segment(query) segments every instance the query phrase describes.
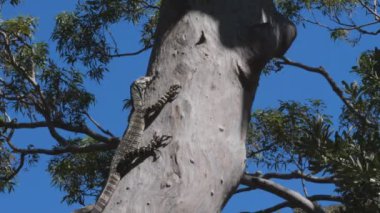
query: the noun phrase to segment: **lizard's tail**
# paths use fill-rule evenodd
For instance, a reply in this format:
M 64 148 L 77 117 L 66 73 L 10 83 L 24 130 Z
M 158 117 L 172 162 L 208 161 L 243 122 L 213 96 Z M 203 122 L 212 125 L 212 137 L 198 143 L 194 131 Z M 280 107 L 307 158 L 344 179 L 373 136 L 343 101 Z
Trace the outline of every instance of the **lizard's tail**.
M 120 180 L 120 175 L 116 174 L 110 174 L 109 179 L 108 177 L 107 183 L 102 193 L 98 199 L 91 213 L 102 213 L 104 209 L 108 203 L 119 182 Z

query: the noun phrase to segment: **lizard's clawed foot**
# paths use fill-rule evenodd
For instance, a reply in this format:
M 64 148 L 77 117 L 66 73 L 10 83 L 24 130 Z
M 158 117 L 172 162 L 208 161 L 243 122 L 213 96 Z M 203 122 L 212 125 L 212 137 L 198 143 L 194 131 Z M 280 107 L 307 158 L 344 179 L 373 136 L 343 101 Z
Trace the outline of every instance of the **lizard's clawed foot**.
M 173 85 L 170 87 L 168 92 L 167 93 L 169 96 L 168 101 L 170 101 L 170 102 L 174 100 L 178 94 L 179 93 L 179 89 L 181 89 L 181 86 L 178 84 L 174 84 L 176 85 Z
M 153 134 L 153 138 L 151 142 L 153 148 L 157 149 L 158 148 L 162 146 L 166 146 L 168 144 L 163 142 L 167 141 L 173 137 L 171 136 L 166 135 L 158 136 L 156 132 Z
M 153 157 L 153 161 L 156 161 L 158 158 L 159 157 L 156 152 L 157 150 L 160 154 L 160 152 L 158 148 L 160 147 L 164 147 L 169 143 L 165 143 L 165 141 L 167 141 L 173 137 L 171 136 L 166 135 L 158 136 L 156 132 L 153 135 L 153 139 L 151 140 L 151 144 Z

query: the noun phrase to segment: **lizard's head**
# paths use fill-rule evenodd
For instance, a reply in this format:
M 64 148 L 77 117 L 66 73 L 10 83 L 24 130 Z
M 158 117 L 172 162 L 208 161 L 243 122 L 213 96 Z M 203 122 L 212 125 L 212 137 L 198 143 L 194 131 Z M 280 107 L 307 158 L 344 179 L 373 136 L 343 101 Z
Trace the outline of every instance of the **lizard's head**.
M 152 82 L 153 78 L 152 76 L 143 76 L 145 77 L 141 77 L 137 79 L 134 83 L 134 85 L 135 85 L 140 89 L 146 89 L 148 85 Z
M 134 83 L 132 85 L 132 90 L 137 90 L 139 93 L 141 97 L 142 97 L 145 91 L 145 90 L 149 85 L 152 82 L 153 78 L 152 76 L 143 76 L 145 77 L 141 77 L 134 81 Z

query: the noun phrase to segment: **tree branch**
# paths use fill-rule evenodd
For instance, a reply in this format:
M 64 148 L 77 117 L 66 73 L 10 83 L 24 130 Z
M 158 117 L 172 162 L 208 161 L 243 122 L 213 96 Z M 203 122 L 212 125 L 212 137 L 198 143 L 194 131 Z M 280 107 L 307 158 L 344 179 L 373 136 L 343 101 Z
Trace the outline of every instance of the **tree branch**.
M 337 180 L 336 178 L 332 176 L 323 178 L 310 175 L 304 174 L 299 171 L 293 171 L 292 173 L 286 174 L 274 173 L 270 173 L 262 174 L 261 172 L 257 172 L 253 174 L 245 174 L 245 175 L 253 178 L 274 179 L 290 180 L 291 179 L 301 179 L 310 182 L 314 183 L 327 184 L 334 184 Z M 244 188 L 238 189 L 234 192 L 236 194 L 250 191 L 255 190 L 258 188 L 256 187 L 248 187 Z
M 365 3 L 361 0 L 358 0 L 358 1 L 369 13 L 373 14 L 376 20 L 380 20 L 380 16 L 378 15 L 376 11 L 371 8 Z
M 57 141 L 59 145 L 63 146 L 67 146 L 69 143 L 64 137 L 59 134 L 50 122 L 49 121 L 47 127 L 52 137 Z
M 22 154 L 23 155 L 36 154 L 57 155 L 63 154 L 66 153 L 87 153 L 91 152 L 102 151 L 111 150 L 116 148 L 118 143 L 103 143 L 93 144 L 85 146 L 70 145 L 63 148 L 43 149 L 35 148 L 22 149 L 17 147 L 12 143 L 11 139 L 13 135 L 14 131 L 15 130 L 12 130 L 8 137 L 5 138 L 5 140 L 10 148 L 11 148 L 13 152 Z
M 296 179 L 303 179 L 309 182 L 317 183 L 328 184 L 334 183 L 338 180 L 334 177 L 328 177 L 324 178 L 318 177 L 313 176 L 304 174 L 297 170 L 298 171 L 292 171 L 294 172 L 288 174 L 274 173 L 269 173 L 263 174 L 259 172 L 258 172 L 254 174 L 246 174 L 246 175 L 254 177 L 258 177 L 266 179 L 281 179 L 285 180 Z
M 342 198 L 338 196 L 326 195 L 314 195 L 306 198 L 310 200 L 311 201 L 327 201 L 342 202 Z M 272 207 L 257 211 L 257 213 L 268 213 L 275 212 L 281 209 L 289 207 L 292 208 L 296 207 L 291 203 L 286 201 L 281 203 L 280 203 Z
M 254 151 L 249 150 L 251 151 L 248 153 L 252 156 L 254 156 L 261 153 L 269 150 L 277 144 L 274 142 L 273 142 L 269 144 L 264 146 L 265 147 L 261 147 L 261 148 Z
M 93 124 L 101 131 L 105 134 L 109 135 L 111 137 L 116 137 L 108 130 L 107 130 L 100 126 L 100 124 L 93 119 L 87 112 L 84 112 L 84 113 Z
M 316 183 L 325 183 L 329 184 L 330 183 L 334 183 L 337 181 L 335 177 L 330 177 L 322 178 L 304 174 L 298 170 L 288 174 L 272 173 L 268 173 L 261 176 L 263 178 L 268 179 L 272 179 L 272 178 L 285 180 L 296 179 L 303 179 L 309 182 Z
M 343 102 L 351 112 L 355 114 L 362 122 L 370 126 L 374 126 L 375 125 L 371 122 L 364 116 L 358 111 L 356 110 L 351 102 L 344 97 L 344 94 L 337 84 L 323 67 L 313 67 L 297 62 L 290 61 L 290 60 L 285 57 L 281 57 L 282 61 L 276 62 L 280 65 L 288 65 L 300 68 L 307 71 L 320 74 L 321 75 L 327 80 L 333 90 L 337 95 Z
M 94 139 L 102 142 L 109 143 L 113 143 L 118 141 L 119 139 L 115 137 L 109 138 L 94 132 L 87 127 L 86 125 L 78 126 L 71 126 L 71 125 L 60 122 L 54 121 L 56 122 L 50 123 L 56 128 L 72 132 L 85 134 Z M 0 127 L 10 128 L 15 129 L 28 129 L 39 128 L 48 127 L 49 123 L 45 121 L 42 121 L 27 123 L 5 122 L 0 120 Z
M 109 55 L 109 57 L 119 57 L 130 56 L 134 56 L 139 54 L 151 48 L 152 46 L 153 45 L 148 45 L 150 46 L 147 46 L 135 52 L 128 53 L 118 54 Z
M 17 148 L 12 150 L 17 153 L 30 154 L 37 154 L 54 155 L 58 155 L 66 153 L 87 153 L 101 151 L 105 151 L 115 149 L 117 146 L 117 144 L 109 144 L 102 143 L 98 144 L 94 144 L 85 146 L 82 146 L 70 145 L 64 148 L 48 149 L 41 149 L 37 148 L 33 149 L 23 149 Z
M 10 175 L 6 177 L 0 177 L 0 180 L 3 181 L 7 182 L 15 177 L 20 171 L 23 168 L 25 160 L 25 155 L 27 154 L 21 153 L 20 156 L 20 162 L 18 166 L 11 175 Z
M 39 108 L 41 108 L 40 112 L 45 118 L 47 122 L 47 127 L 52 137 L 62 146 L 64 146 L 68 145 L 68 141 L 58 133 L 52 124 L 51 114 L 51 110 L 45 99 L 45 96 L 39 85 L 35 80 L 33 70 L 28 71 L 28 70 L 17 62 L 12 52 L 11 47 L 10 39 L 8 35 L 5 31 L 0 30 L 0 32 L 4 38 L 5 46 L 5 51 L 7 55 L 8 61 L 13 67 L 16 70 L 18 70 L 26 81 L 30 83 L 32 87 L 36 90 L 44 107 L 38 107 L 38 103 L 34 104 Z M 32 65 L 32 67 L 34 66 L 33 61 L 31 61 Z M 31 72 L 31 75 L 27 74 Z
M 256 187 L 263 190 L 274 194 L 286 200 L 291 203 L 295 206 L 301 208 L 307 212 L 324 212 L 321 209 L 309 200 L 301 195 L 297 192 L 287 188 L 272 181 L 263 178 L 255 177 L 246 174 L 241 178 L 241 183 L 250 187 Z
M 238 189 L 233 193 L 236 194 L 250 191 L 255 190 L 258 188 L 256 187 L 246 187 L 244 188 Z
M 355 24 L 356 23 L 350 24 L 345 23 L 341 22 L 337 17 L 334 21 L 335 23 L 345 27 L 331 27 L 327 25 L 320 23 L 319 21 L 303 18 L 304 21 L 308 23 L 313 24 L 326 29 L 331 32 L 333 31 L 340 30 L 352 31 L 355 30 L 361 33 L 371 35 L 376 35 L 380 33 L 380 29 L 376 31 L 373 32 L 365 30 L 363 28 L 371 26 L 380 23 L 378 20 L 359 25 Z

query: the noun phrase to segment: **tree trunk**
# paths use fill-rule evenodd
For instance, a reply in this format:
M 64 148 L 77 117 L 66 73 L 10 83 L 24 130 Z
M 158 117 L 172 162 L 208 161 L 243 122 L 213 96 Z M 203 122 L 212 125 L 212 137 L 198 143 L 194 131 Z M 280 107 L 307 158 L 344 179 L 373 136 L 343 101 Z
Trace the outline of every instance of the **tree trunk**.
M 245 141 L 251 106 L 259 80 L 260 71 L 268 60 L 275 56 L 281 56 L 289 47 L 295 36 L 295 27 L 286 19 L 276 12 L 272 1 L 266 0 L 165 0 L 162 5 L 157 34 L 157 39 L 151 56 L 148 74 L 156 76 L 146 95 L 149 104 L 153 103 L 174 84 L 182 85 L 179 95 L 172 103 L 168 103 L 144 133 L 143 143 L 150 141 L 155 131 L 159 135 L 169 135 L 173 137 L 167 146 L 160 149 L 159 157 L 155 162 L 150 157 L 124 176 L 104 212 L 108 213 L 129 212 L 198 212 L 219 212 L 238 185 L 244 171 L 246 158 Z

